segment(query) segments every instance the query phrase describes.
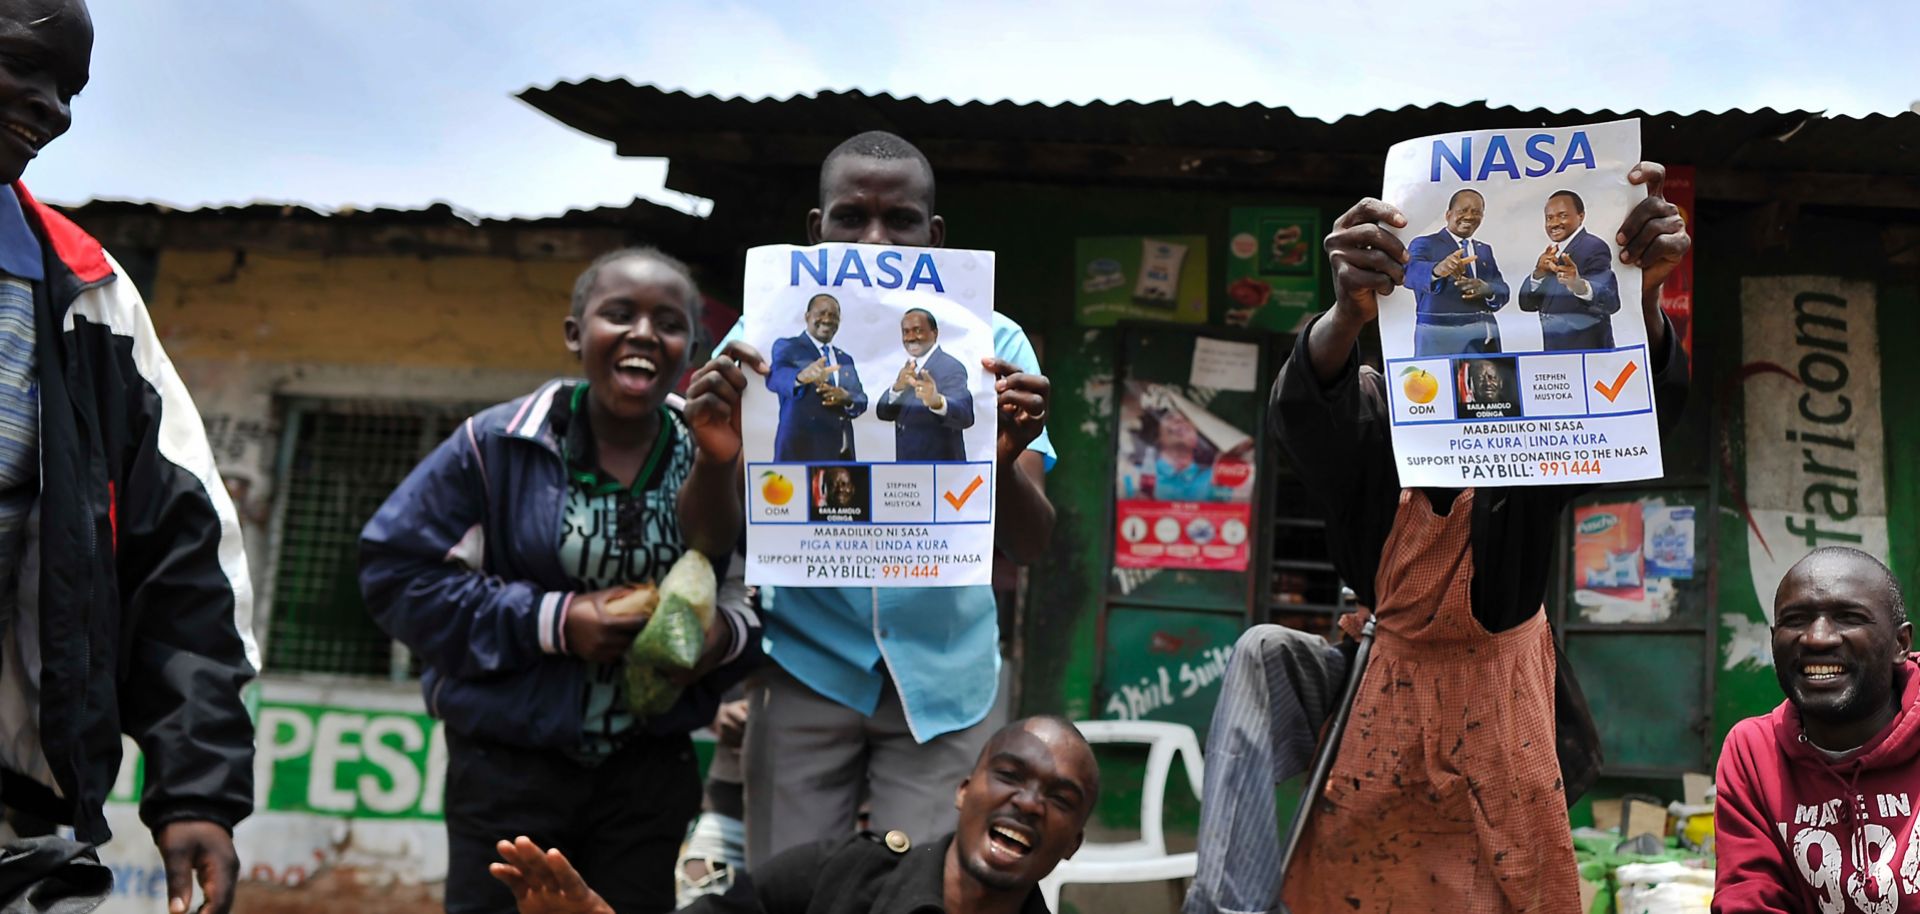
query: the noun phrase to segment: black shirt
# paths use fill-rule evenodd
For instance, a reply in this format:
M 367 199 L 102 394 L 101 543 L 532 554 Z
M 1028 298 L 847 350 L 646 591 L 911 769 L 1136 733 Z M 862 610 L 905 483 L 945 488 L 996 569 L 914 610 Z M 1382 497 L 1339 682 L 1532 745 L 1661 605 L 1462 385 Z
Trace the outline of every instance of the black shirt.
M 900 852 L 890 849 L 876 834 L 864 833 L 841 839 L 803 845 L 778 854 L 723 895 L 705 895 L 683 910 L 695 914 L 908 914 L 912 912 L 944 912 L 944 867 L 952 835 Z M 1021 914 L 1049 914 L 1037 886 L 1028 895 Z

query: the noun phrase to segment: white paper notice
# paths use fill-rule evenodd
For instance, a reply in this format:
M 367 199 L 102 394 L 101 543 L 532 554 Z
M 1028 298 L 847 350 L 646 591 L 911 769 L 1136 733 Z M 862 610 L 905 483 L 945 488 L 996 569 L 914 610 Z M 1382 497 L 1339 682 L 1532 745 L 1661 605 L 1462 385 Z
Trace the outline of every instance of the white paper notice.
M 1231 391 L 1251 391 L 1256 390 L 1259 348 L 1257 343 L 1225 341 L 1202 336 L 1196 338 L 1189 383 L 1192 387 Z
M 1380 324 L 1400 482 L 1407 486 L 1541 485 L 1624 481 L 1660 477 L 1662 468 L 1638 267 L 1620 264 L 1615 232 L 1647 191 L 1626 181 L 1640 153 L 1639 122 L 1631 120 L 1579 127 L 1464 132 L 1397 143 L 1388 153 L 1383 199 L 1399 207 L 1410 223 L 1396 234 L 1409 246 L 1405 284 L 1381 300 Z
M 994 379 L 981 364 L 992 352 L 993 252 L 824 243 L 815 247 L 771 246 L 749 250 L 744 281 L 744 339 L 767 358 L 772 374 L 750 381 L 742 402 L 747 484 L 747 583 L 756 585 L 909 587 L 990 584 L 993 541 L 996 417 Z

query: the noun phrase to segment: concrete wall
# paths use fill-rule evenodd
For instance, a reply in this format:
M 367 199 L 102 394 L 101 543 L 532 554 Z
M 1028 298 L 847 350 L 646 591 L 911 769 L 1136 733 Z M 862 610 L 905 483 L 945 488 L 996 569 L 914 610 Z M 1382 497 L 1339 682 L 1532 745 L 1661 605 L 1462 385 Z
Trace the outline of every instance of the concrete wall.
M 315 253 L 165 251 L 158 259 L 148 304 L 157 329 L 202 414 L 220 469 L 239 508 L 257 595 L 255 630 L 263 642 L 271 616 L 273 583 L 269 534 L 284 416 L 278 410 L 288 397 L 454 403 L 492 403 L 523 395 L 548 378 L 577 370 L 562 341 L 561 323 L 581 261 L 532 261 L 477 257 L 332 256 Z
M 215 251 L 167 251 L 160 259 L 148 305 L 169 352 L 177 362 L 226 361 L 510 369 L 564 370 L 571 362 L 561 345 L 561 325 L 573 281 L 585 263 L 574 261 L 531 261 L 476 257 L 386 257 Z

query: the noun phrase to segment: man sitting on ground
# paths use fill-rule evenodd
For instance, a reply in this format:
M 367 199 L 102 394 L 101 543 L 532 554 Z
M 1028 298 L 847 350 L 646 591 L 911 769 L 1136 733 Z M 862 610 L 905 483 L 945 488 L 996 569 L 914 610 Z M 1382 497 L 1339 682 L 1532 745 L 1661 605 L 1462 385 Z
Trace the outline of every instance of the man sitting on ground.
M 1914 801 L 1920 782 L 1920 683 L 1902 594 L 1890 570 L 1872 555 L 1842 546 L 1817 549 L 1790 569 L 1775 591 L 1772 643 L 1775 670 L 1786 700 L 1769 714 L 1742 720 L 1728 735 L 1717 770 L 1715 912 L 1795 912 L 1909 914 L 1920 911 L 1920 822 Z
M 956 914 L 1047 914 L 1037 884 L 1079 848 L 1099 790 L 1099 771 L 1090 746 L 1071 722 L 1056 716 L 1038 716 L 1011 723 L 993 735 L 955 794 L 960 823 L 957 832 L 915 849 L 899 830 L 882 837 L 867 834 L 797 846 L 743 877 L 727 894 L 703 896 L 685 910 L 702 914 L 796 914 L 938 909 Z M 491 873 L 511 888 L 521 914 L 612 914 L 612 908 L 587 886 L 559 850 L 542 850 L 523 837 L 498 844 L 504 862 L 491 865 Z

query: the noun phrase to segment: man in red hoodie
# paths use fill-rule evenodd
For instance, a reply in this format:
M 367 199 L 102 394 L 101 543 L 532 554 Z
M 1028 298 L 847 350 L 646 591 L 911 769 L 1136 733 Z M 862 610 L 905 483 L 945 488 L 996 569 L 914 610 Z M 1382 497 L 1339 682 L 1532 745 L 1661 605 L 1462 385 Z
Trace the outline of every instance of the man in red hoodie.
M 1841 546 L 1814 550 L 1789 570 L 1777 589 L 1774 605 L 1773 648 L 1776 672 L 1787 700 L 1769 714 L 1739 722 L 1728 735 L 1717 772 L 1715 912 L 1807 912 L 1811 914 L 1913 914 L 1920 911 L 1920 715 L 1920 682 L 1901 590 L 1888 568 L 1869 554 Z

